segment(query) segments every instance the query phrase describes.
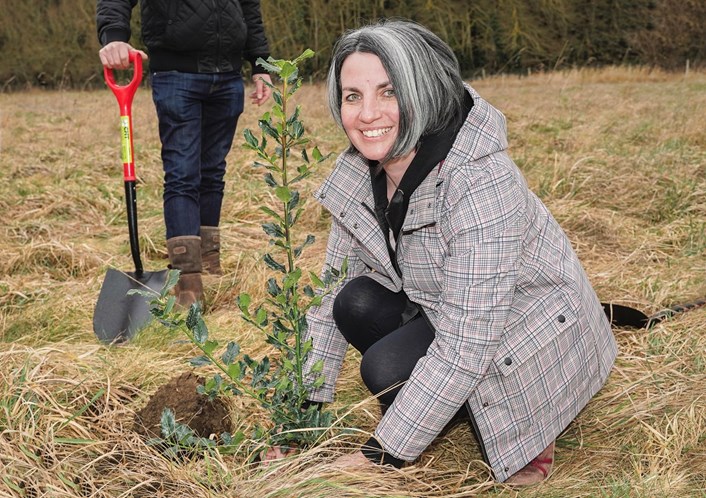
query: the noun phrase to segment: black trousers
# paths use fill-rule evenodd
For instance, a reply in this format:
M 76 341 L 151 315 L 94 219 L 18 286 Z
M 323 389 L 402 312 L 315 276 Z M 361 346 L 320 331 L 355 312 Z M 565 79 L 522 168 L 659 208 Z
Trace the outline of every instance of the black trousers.
M 410 303 L 404 291 L 394 293 L 366 276 L 361 276 L 349 282 L 338 294 L 333 306 L 333 317 L 339 329 L 347 341 L 363 355 L 360 368 L 361 376 L 366 386 L 372 394 L 378 395 L 383 415 L 401 389 L 401 384 L 408 380 L 418 360 L 425 355 L 435 336 L 434 331 L 420 313 L 408 320 Z M 452 421 L 469 420 L 468 412 L 463 406 Z

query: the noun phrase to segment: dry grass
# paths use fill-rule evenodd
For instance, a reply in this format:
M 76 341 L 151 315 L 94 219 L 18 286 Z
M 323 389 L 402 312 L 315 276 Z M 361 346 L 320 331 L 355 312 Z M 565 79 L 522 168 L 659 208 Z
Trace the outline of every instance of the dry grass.
M 107 266 L 131 270 L 122 197 L 117 105 L 106 89 L 98 92 L 0 94 L 0 237 L 0 496 L 165 496 L 460 497 L 481 494 L 513 496 L 518 492 L 492 482 L 468 430 L 459 427 L 428 449 L 414 466 L 399 472 L 343 472 L 330 467 L 333 456 L 347 450 L 376 426 L 377 412 L 357 378 L 355 353 L 349 356 L 336 407 L 347 410 L 360 431 L 330 439 L 317 448 L 270 469 L 249 466 L 243 459 L 218 454 L 184 464 L 166 460 L 131 431 L 131 418 L 157 387 L 185 370 L 192 351 L 180 338 L 153 326 L 127 346 L 111 348 L 98 345 L 92 332 L 92 312 Z M 513 156 L 571 238 L 602 300 L 634 305 L 651 313 L 662 307 L 706 295 L 706 75 L 692 71 L 688 76 L 622 68 L 495 78 L 473 82 L 478 91 L 507 114 Z M 607 385 L 558 440 L 556 472 L 546 485 L 518 493 L 523 496 L 704 496 L 706 473 L 706 309 L 678 316 L 649 331 L 616 330 L 621 355 Z M 264 217 L 255 207 L 269 199 L 258 172 L 250 167 L 253 158 L 236 146 L 231 155 L 223 222 L 226 276 L 209 286 L 207 322 L 216 338 L 236 338 L 254 357 L 267 351 L 260 337 L 240 321 L 233 299 L 243 289 L 261 298 L 267 273 L 258 260 L 267 247 L 259 226 Z M 161 172 L 155 115 L 148 91 L 140 90 L 134 105 L 134 117 L 141 239 L 147 270 L 165 267 L 160 189 Z M 322 87 L 308 86 L 299 93 L 309 131 L 323 151 L 339 151 L 345 143 L 323 106 Z M 315 270 L 321 265 L 328 219 L 313 202 L 305 216 L 306 232 L 317 235 L 316 245 L 306 253 L 302 266 Z M 254 127 L 259 110 L 248 107 L 239 128 Z M 236 411 L 241 424 L 257 414 L 242 404 Z M 306 187 L 310 192 L 327 172 L 322 170 Z

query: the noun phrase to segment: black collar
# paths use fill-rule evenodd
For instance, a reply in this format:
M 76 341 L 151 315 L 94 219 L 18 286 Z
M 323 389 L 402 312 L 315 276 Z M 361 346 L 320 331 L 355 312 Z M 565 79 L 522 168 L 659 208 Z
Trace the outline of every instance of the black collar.
M 462 119 L 437 133 L 423 136 L 420 142 L 415 156 L 403 176 L 397 190 L 388 204 L 386 177 L 383 169 L 379 167 L 377 161 L 369 161 L 372 186 L 375 202 L 375 212 L 383 232 L 387 234 L 388 230 L 391 230 L 396 241 L 404 221 L 411 196 L 416 189 L 433 169 L 447 156 L 465 120 L 473 105 L 472 96 L 466 91 L 461 115 Z

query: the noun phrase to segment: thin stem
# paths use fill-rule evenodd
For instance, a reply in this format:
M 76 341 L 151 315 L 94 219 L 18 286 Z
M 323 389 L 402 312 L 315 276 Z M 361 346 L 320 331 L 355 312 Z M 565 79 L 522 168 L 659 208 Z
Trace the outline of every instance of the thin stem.
M 199 342 L 196 339 L 193 333 L 186 326 L 185 333 L 192 343 L 196 345 L 211 362 L 215 366 L 225 374 L 228 379 L 240 389 L 252 398 L 257 399 L 264 408 L 270 409 L 272 408 L 272 404 L 263 399 L 258 393 L 240 381 L 232 378 L 228 371 L 220 361 L 209 352 L 205 350 L 204 346 Z

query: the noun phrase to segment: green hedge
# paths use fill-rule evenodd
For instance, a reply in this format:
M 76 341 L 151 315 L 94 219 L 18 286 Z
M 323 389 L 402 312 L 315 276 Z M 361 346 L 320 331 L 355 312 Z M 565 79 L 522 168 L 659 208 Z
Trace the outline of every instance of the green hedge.
M 443 37 L 455 51 L 467 76 L 577 66 L 633 63 L 659 66 L 668 69 L 683 68 L 688 59 L 693 67 L 704 64 L 706 53 L 703 29 L 706 24 L 706 2 L 701 0 L 354 0 L 262 0 L 263 14 L 274 57 L 291 58 L 309 47 L 317 53 L 303 70 L 314 78 L 321 78 L 325 73 L 332 44 L 342 31 L 382 17 L 405 17 L 421 22 Z M 40 86 L 55 88 L 84 88 L 103 85 L 95 28 L 95 0 L 0 0 L 0 91 Z M 135 45 L 139 46 L 139 9 L 135 9 Z

